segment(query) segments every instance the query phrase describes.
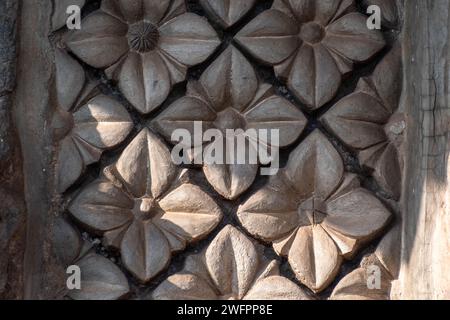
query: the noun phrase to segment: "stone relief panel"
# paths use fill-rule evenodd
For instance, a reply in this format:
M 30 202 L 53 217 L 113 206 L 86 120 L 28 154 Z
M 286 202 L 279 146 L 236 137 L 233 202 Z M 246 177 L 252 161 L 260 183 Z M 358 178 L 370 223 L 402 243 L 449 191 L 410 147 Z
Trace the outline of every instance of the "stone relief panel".
M 74 299 L 389 299 L 390 282 L 397 278 L 398 224 L 398 201 L 401 197 L 402 163 L 402 144 L 406 123 L 399 109 L 402 67 L 394 29 L 398 19 L 396 9 L 381 0 L 379 6 L 389 6 L 382 30 L 368 30 L 364 8 L 372 1 L 335 0 L 331 1 L 296 0 L 252 1 L 169 0 L 159 1 L 86 0 L 81 30 L 66 30 L 55 18 L 55 104 L 53 122 L 55 149 L 55 192 L 60 195 L 61 219 L 54 236 L 55 250 L 64 265 L 77 264 L 82 270 L 82 289 L 66 291 L 66 298 Z M 250 129 L 278 130 L 280 169 L 271 177 L 260 175 L 260 169 L 270 164 L 266 158 L 244 164 L 175 164 L 171 152 L 177 142 L 171 139 L 175 130 L 182 129 L 195 136 L 196 123 L 202 123 L 201 129 L 238 130 L 250 149 L 255 146 L 243 132 Z M 189 144 L 188 158 L 210 150 L 212 143 L 194 139 Z M 373 265 L 381 269 L 381 287 L 374 290 L 367 288 L 368 275 Z M 225 139 L 224 158 L 232 150 Z

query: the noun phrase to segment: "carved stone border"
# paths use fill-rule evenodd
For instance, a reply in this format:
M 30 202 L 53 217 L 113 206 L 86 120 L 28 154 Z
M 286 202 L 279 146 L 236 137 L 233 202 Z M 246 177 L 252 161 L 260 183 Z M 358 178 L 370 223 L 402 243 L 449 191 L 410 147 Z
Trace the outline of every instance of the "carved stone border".
M 17 134 L 12 115 L 13 99 L 13 93 L 16 81 L 16 28 L 18 1 L 12 0 L 0 1 L 0 19 L 2 23 L 0 27 L 0 182 L 0 251 L 2 255 L 0 262 L 0 299 L 14 299 L 22 297 L 23 277 L 23 260 L 22 256 L 24 248 L 25 216 L 24 208 L 20 149 L 18 143 Z

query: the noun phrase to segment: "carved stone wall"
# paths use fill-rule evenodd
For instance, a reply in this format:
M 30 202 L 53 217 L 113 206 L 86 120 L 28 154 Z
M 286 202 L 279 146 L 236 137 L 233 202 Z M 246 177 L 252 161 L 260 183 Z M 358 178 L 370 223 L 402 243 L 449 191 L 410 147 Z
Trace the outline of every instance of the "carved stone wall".
M 0 297 L 39 299 L 399 299 L 397 288 L 407 279 L 404 250 L 411 250 L 405 233 L 415 220 L 410 218 L 410 184 L 401 184 L 406 170 L 406 181 L 412 180 L 414 170 L 410 160 L 415 139 L 409 130 L 416 114 L 407 102 L 412 71 L 402 56 L 412 49 L 403 31 L 403 11 L 411 18 L 412 3 L 403 10 L 403 1 L 367 0 L 194 0 L 134 1 L 120 0 L 22 1 L 18 41 L 17 88 L 14 91 L 14 110 L 7 98 L 11 96 L 14 80 L 8 71 L 2 95 L 6 120 L 1 153 L 2 173 L 5 163 L 15 174 L 0 180 L 12 182 L 4 196 L 8 205 L 6 219 L 0 218 L 0 246 L 7 248 L 11 256 L 0 258 Z M 170 153 L 175 147 L 171 136 L 175 129 L 183 129 L 195 136 L 195 123 L 201 121 L 205 129 L 278 129 L 281 169 L 273 176 L 261 175 L 269 164 L 260 158 L 257 164 L 175 164 Z M 369 4 L 379 5 L 383 9 L 382 30 L 368 30 L 365 13 Z M 82 290 L 68 290 L 66 287 L 66 267 L 75 264 L 82 268 Z M 67 30 L 65 8 L 77 3 L 82 9 L 81 30 Z M 188 159 L 198 156 L 201 149 L 210 151 L 214 144 L 192 141 L 191 150 L 182 156 Z M 374 270 L 380 273 L 381 288 L 369 290 L 368 281 Z M 6 0 L 7 18 L 16 7 Z M 17 127 L 21 147 L 15 137 L 12 123 Z M 25 196 L 26 222 L 21 194 Z

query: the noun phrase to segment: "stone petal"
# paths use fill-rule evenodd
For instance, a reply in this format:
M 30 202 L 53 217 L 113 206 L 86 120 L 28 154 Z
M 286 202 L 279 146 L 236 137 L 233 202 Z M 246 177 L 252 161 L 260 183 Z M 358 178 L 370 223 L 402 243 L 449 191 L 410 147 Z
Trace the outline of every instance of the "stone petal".
M 101 10 L 109 15 L 114 17 L 122 21 L 123 22 L 127 22 L 122 12 L 119 1 L 117 0 L 103 0 L 101 3 Z
M 247 128 L 273 130 L 279 130 L 280 139 L 279 144 L 280 147 L 285 147 L 295 142 L 306 127 L 307 123 L 307 119 L 300 110 L 287 100 L 281 97 L 273 95 L 263 100 L 246 112 L 245 117 L 247 121 Z
M 315 5 L 315 20 L 320 22 L 323 25 L 328 25 L 331 21 L 335 19 L 345 10 L 353 4 L 353 0 L 327 0 L 323 1 L 314 1 Z
M 291 154 L 284 172 L 285 180 L 289 182 L 301 199 L 306 199 L 314 194 L 316 198 L 326 199 L 332 192 L 336 190 L 342 179 L 344 171 L 344 165 L 341 157 L 335 148 L 319 130 L 316 130 L 305 139 Z
M 402 178 L 401 171 L 397 149 L 394 145 L 390 143 L 385 149 L 375 167 L 374 176 L 375 179 L 380 186 L 380 187 L 397 200 L 400 198 L 401 194 Z
M 311 300 L 303 290 L 291 281 L 283 277 L 279 276 L 270 276 L 256 282 L 250 290 L 246 295 L 243 300 Z
M 265 241 L 270 242 L 279 239 L 294 229 L 297 225 L 298 221 L 296 197 L 292 194 L 291 190 L 280 178 L 276 177 L 271 179 L 268 185 L 258 191 L 247 200 L 244 204 L 239 207 L 237 215 L 240 222 L 249 233 L 256 237 Z
M 174 84 L 184 81 L 186 78 L 188 67 L 185 65 L 177 61 L 163 51 L 160 51 L 160 56 L 163 61 L 164 61 L 168 71 L 171 79 Z
M 378 95 L 383 102 L 383 106 L 392 113 L 398 108 L 402 87 L 402 65 L 401 56 L 402 54 L 400 45 L 396 45 L 377 66 L 370 78 Z
M 252 66 L 242 54 L 233 46 L 229 46 L 213 63 L 203 74 L 199 80 L 205 90 L 215 109 L 220 111 L 228 107 L 232 107 L 238 110 L 242 111 L 254 98 L 258 88 L 258 80 L 255 71 Z
M 220 41 L 215 31 L 208 23 L 206 19 L 192 13 L 185 13 L 175 18 L 161 26 L 159 30 L 160 34 L 159 47 L 161 49 L 176 60 L 185 65 L 192 66 L 201 63 L 209 57 L 220 44 Z
M 374 170 L 381 156 L 388 145 L 390 141 L 386 141 L 379 144 L 373 146 L 367 149 L 363 150 L 359 152 L 358 157 L 359 160 L 361 165 L 370 168 Z
M 385 45 L 385 41 L 381 32 L 377 30 L 369 30 L 367 27 L 367 17 L 359 13 L 350 13 L 337 20 L 328 26 L 326 35 L 323 41 L 324 45 L 331 50 L 337 52 L 345 57 L 358 62 L 363 62 L 368 60 L 381 50 Z
M 99 232 L 103 232 L 115 229 L 129 223 L 133 218 L 131 210 L 135 204 L 126 194 L 109 182 L 103 181 L 96 181 L 85 188 L 73 201 L 68 208 L 71 213 L 79 222 L 93 230 Z
M 199 0 L 204 9 L 220 23 L 222 27 L 227 28 L 233 25 L 246 15 L 253 6 L 257 0 Z
M 375 255 L 387 271 L 389 272 L 393 279 L 398 279 L 398 274 L 400 269 L 401 259 L 401 223 L 397 223 L 394 228 L 389 231 L 383 238 L 377 247 Z
M 288 235 L 276 240 L 272 243 L 272 246 L 275 252 L 279 255 L 283 257 L 287 257 L 291 248 L 293 242 L 296 236 L 299 227 L 296 227 L 293 231 L 288 234 Z M 303 224 L 307 226 L 311 224 Z
M 308 22 L 314 20 L 315 12 L 315 0 L 275 0 L 273 4 L 272 8 L 280 11 L 296 19 L 296 23 Z
M 119 299 L 126 295 L 130 290 L 128 282 L 125 276 L 117 266 L 109 260 L 99 255 L 93 254 L 89 254 L 81 259 L 77 264 L 81 270 L 81 290 L 71 290 L 68 295 L 71 298 L 77 300 L 114 300 Z
M 169 244 L 163 233 L 152 223 L 148 221 L 144 222 L 135 219 L 125 234 L 121 244 L 121 257 L 126 268 L 137 278 L 143 282 L 147 282 L 164 269 L 169 263 L 171 257 L 171 253 Z
M 130 53 L 121 68 L 118 78 L 118 85 L 124 95 L 133 105 L 138 111 L 144 114 L 148 114 L 161 105 L 167 97 L 170 91 L 172 84 L 169 72 L 164 61 L 156 50 L 141 55 L 134 52 Z
M 250 287 L 256 274 L 259 263 L 258 254 L 254 245 L 245 235 L 229 224 L 219 233 L 209 246 L 205 254 L 205 259 L 210 275 L 221 295 L 235 294 L 241 300 Z
M 171 5 L 165 15 L 163 19 L 160 23 L 160 25 L 162 25 L 167 22 L 178 16 L 183 14 L 187 12 L 187 8 L 186 1 L 184 0 L 172 0 Z
M 340 281 L 335 288 L 330 298 L 332 300 L 388 300 L 389 296 L 388 292 L 389 288 L 386 281 L 382 281 L 382 287 L 380 290 L 376 289 L 368 289 L 367 282 L 367 270 L 364 268 L 359 268 L 349 274 Z
M 172 161 L 170 152 L 164 143 L 156 136 L 147 129 L 143 129 L 134 139 L 123 152 L 115 166 L 118 174 L 123 182 L 127 190 L 136 198 L 140 198 L 144 196 L 150 196 L 157 199 L 163 192 L 165 192 L 176 176 L 177 170 Z
M 357 249 L 358 242 L 356 239 L 346 236 L 335 230 L 327 227 L 325 224 L 321 224 L 323 228 L 334 242 L 339 249 L 342 256 L 348 259 L 354 258 L 353 257 L 353 256 Z
M 207 159 L 204 162 L 203 171 L 208 181 L 220 195 L 227 199 L 232 200 L 236 199 L 252 185 L 256 177 L 259 166 L 256 164 L 250 164 L 248 159 L 250 145 L 246 150 L 246 164 L 236 164 L 236 160 L 234 164 L 227 164 L 223 160 L 223 164 L 213 163 L 208 163 Z M 205 148 L 205 154 L 209 154 L 209 149 L 213 147 L 212 143 Z
M 377 99 L 363 92 L 356 92 L 342 99 L 325 114 L 322 118 L 324 125 L 335 134 L 348 146 L 355 149 L 365 149 L 388 139 L 384 131 L 384 125 L 389 119 L 390 115 L 380 103 Z
M 129 224 L 126 224 L 118 228 L 108 231 L 103 234 L 102 243 L 105 248 L 112 250 L 120 250 L 120 246 L 124 235 L 127 230 L 128 230 Z
M 56 173 L 57 183 L 56 181 L 58 193 L 64 193 L 74 182 L 78 180 L 84 170 L 85 166 L 82 158 L 79 151 L 71 137 L 67 137 L 60 142 L 58 153 L 58 157 L 56 163 Z
M 79 232 L 70 224 L 62 217 L 58 217 L 51 229 L 52 249 L 56 256 L 62 267 L 66 267 L 72 264 L 79 255 L 81 250 L 81 238 Z
M 94 146 L 90 144 L 81 138 L 77 136 L 72 136 L 74 142 L 78 149 L 83 160 L 85 166 L 87 166 L 96 162 L 99 161 L 102 154 L 102 150 L 97 148 Z
M 126 38 L 127 26 L 119 20 L 101 11 L 97 11 L 87 17 L 82 22 L 83 26 L 81 30 L 72 31 L 69 35 L 66 43 L 70 50 L 82 60 L 88 64 L 96 68 L 104 68 L 110 66 L 120 59 L 129 49 L 128 43 Z
M 174 102 L 157 117 L 155 121 L 155 124 L 159 132 L 160 132 L 165 136 L 167 140 L 172 141 L 172 134 L 177 130 L 186 130 L 190 133 L 191 139 L 190 143 L 186 143 L 186 145 L 203 145 L 203 131 L 212 127 L 212 123 L 216 118 L 216 113 L 210 109 L 210 108 L 204 101 L 194 97 L 186 96 Z M 201 132 L 197 133 L 197 139 L 195 138 L 196 133 L 194 129 L 194 122 L 201 122 L 202 128 Z M 200 143 L 195 144 L 196 140 Z
M 72 133 L 95 148 L 106 149 L 114 147 L 121 143 L 126 138 L 133 128 L 133 122 L 125 108 L 115 100 L 103 95 L 99 95 L 91 100 L 74 113 L 74 120 L 75 126 Z
M 158 25 L 164 17 L 172 3 L 171 4 L 172 0 L 142 0 L 143 3 L 143 7 L 144 19 L 156 25 Z
M 323 223 L 327 227 L 335 230 L 346 236 L 360 240 L 369 240 L 375 236 L 389 221 L 391 215 L 384 205 L 368 191 L 362 188 L 358 188 L 343 195 L 327 203 L 327 212 L 328 214 Z
M 136 22 L 142 19 L 143 17 L 143 8 L 144 0 L 136 0 L 132 1 L 126 0 L 115 0 L 117 6 L 122 14 L 123 17 L 127 22 L 132 23 Z
M 56 80 L 56 90 L 58 102 L 58 106 L 67 112 L 73 107 L 85 84 L 86 77 L 84 70 L 79 63 L 72 58 L 64 51 L 60 49 L 56 49 L 55 52 Z
M 198 187 L 191 184 L 184 184 L 162 199 L 159 204 L 164 213 L 159 219 L 155 219 L 154 223 L 161 229 L 167 230 L 171 233 L 184 240 L 190 242 L 200 240 L 210 233 L 218 224 L 222 217 L 222 212 L 213 199 Z
M 309 108 L 314 110 L 321 107 L 332 99 L 336 94 L 341 82 L 341 74 L 339 68 L 327 49 L 323 45 L 318 45 L 313 47 L 307 44 L 303 44 L 298 53 L 296 58 L 293 63 L 291 71 L 288 77 L 288 86 L 303 103 Z
M 155 300 L 214 300 L 218 298 L 214 291 L 203 279 L 195 275 L 189 274 L 176 274 L 171 276 L 156 288 L 151 297 Z
M 308 287 L 315 292 L 319 292 L 325 289 L 334 279 L 340 267 L 342 259 L 335 244 L 321 226 L 317 225 L 315 226 L 303 227 L 299 229 L 290 249 L 288 256 L 288 260 L 297 278 Z
M 280 63 L 287 58 L 298 48 L 300 41 L 298 37 L 299 29 L 297 22 L 292 18 L 280 11 L 271 9 L 263 12 L 243 28 L 236 36 L 235 40 L 242 46 L 258 59 L 263 62 L 272 65 Z

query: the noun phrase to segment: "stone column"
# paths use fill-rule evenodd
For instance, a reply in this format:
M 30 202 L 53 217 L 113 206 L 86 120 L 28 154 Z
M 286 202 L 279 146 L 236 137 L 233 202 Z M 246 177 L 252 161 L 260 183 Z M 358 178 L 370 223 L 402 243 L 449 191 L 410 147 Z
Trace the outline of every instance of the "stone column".
M 404 90 L 404 106 L 408 114 L 408 137 L 406 157 L 406 172 L 405 176 L 401 266 L 399 280 L 395 283 L 392 294 L 393 298 L 402 299 L 450 299 L 450 209 L 449 202 L 450 190 L 448 181 L 449 169 L 449 99 L 450 23 L 450 2 L 446 0 L 405 1 L 405 22 L 403 36 L 405 85 Z

